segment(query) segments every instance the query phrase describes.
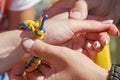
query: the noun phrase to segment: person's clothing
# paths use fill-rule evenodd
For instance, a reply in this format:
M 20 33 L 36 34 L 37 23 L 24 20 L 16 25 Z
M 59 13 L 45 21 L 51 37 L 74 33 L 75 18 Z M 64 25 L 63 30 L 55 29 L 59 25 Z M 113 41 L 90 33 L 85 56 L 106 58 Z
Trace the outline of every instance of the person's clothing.
M 6 18 L 8 14 L 8 11 L 23 11 L 32 7 L 41 1 L 42 0 L 0 0 L 0 31 L 4 31 L 6 28 L 7 27 L 6 22 Z
M 112 65 L 112 67 L 110 73 L 109 80 L 120 80 L 120 65 L 114 65 L 116 64 Z
M 42 0 L 0 0 L 0 18 L 1 20 L 6 12 L 4 12 L 8 10 L 15 11 L 22 11 L 28 9 L 32 7 L 36 4 Z
M 25 10 L 30 8 L 42 0 L 13 0 L 13 1 L 9 9 L 12 11 L 20 11 Z
M 0 74 L 0 80 L 9 80 L 9 78 L 7 72 L 3 74 Z

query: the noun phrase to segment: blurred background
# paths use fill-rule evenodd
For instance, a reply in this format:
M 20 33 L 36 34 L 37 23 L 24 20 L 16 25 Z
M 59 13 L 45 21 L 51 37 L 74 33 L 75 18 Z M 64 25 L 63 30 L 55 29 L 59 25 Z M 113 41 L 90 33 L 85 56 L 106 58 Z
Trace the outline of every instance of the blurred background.
M 110 46 L 110 50 L 111 54 L 112 63 L 117 64 L 115 63 L 120 64 L 120 35 L 119 37 L 115 37 L 111 36 Z M 120 25 L 118 27 L 120 32 Z
M 120 37 L 116 37 L 110 36 L 111 38 L 110 45 L 109 43 L 110 48 L 111 58 L 112 63 L 115 64 L 117 63 L 120 64 L 120 46 L 119 48 L 120 42 Z M 42 0 L 36 7 L 36 17 L 40 17 L 44 11 L 48 9 L 56 0 Z M 120 24 L 118 27 L 120 31 Z

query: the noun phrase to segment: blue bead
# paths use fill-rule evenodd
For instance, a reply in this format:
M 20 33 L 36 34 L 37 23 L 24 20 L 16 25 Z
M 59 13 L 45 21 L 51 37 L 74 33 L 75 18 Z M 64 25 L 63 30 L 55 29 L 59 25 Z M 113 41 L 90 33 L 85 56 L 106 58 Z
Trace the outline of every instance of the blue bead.
M 40 25 L 40 30 L 43 30 L 44 29 L 44 25 L 45 21 L 48 17 L 48 15 L 45 15 L 42 20 L 41 27 Z
M 27 30 L 31 31 L 32 29 L 28 26 L 30 25 L 25 24 L 27 23 L 22 22 L 18 25 L 20 26 L 24 26 Z
M 35 36 L 39 37 L 40 36 L 42 35 L 39 35 L 35 30 L 34 34 L 35 32 Z
M 31 68 L 31 66 L 35 61 L 35 60 L 38 58 L 33 56 L 31 61 L 25 66 L 25 69 L 28 69 L 30 66 Z
M 33 21 L 38 22 L 38 20 L 36 19 Z

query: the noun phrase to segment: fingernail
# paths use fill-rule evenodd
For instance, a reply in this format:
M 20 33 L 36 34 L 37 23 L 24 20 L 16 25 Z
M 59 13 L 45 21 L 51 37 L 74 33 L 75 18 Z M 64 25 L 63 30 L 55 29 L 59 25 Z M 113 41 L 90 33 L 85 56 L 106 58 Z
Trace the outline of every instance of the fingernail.
M 113 22 L 113 20 L 106 20 L 101 22 L 108 24 L 112 24 Z
M 31 39 L 27 39 L 23 41 L 23 45 L 26 50 L 29 51 L 32 47 L 34 43 L 35 42 Z
M 106 39 L 105 41 L 105 45 L 108 45 L 109 43 Z
M 91 48 L 92 44 L 88 42 L 87 46 L 89 47 L 87 48 Z
M 81 13 L 77 11 L 71 11 L 70 14 L 71 17 L 76 19 L 80 19 L 81 17 Z
M 97 48 L 101 48 L 101 44 L 97 41 L 95 47 Z

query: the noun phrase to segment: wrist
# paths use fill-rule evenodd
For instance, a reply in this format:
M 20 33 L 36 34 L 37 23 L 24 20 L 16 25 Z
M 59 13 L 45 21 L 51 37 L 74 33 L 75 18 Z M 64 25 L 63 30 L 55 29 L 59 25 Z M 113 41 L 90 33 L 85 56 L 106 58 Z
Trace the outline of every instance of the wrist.
M 46 30 L 44 37 L 41 41 L 48 43 L 49 43 L 53 42 L 51 41 L 52 39 L 48 37 L 52 35 L 48 34 L 52 32 L 49 32 L 51 25 L 53 24 L 50 20 L 49 18 L 47 21 L 46 19 L 44 26 Z
M 53 40 L 56 39 L 54 37 L 51 37 L 54 36 L 54 34 L 53 35 L 50 34 L 54 33 L 54 31 L 51 31 L 51 27 L 53 27 L 53 21 L 49 19 L 45 21 L 44 27 L 45 27 L 46 30 L 44 37 L 41 41 L 46 42 L 46 43 L 53 44 L 54 42 Z M 56 34 L 56 33 L 55 33 Z

